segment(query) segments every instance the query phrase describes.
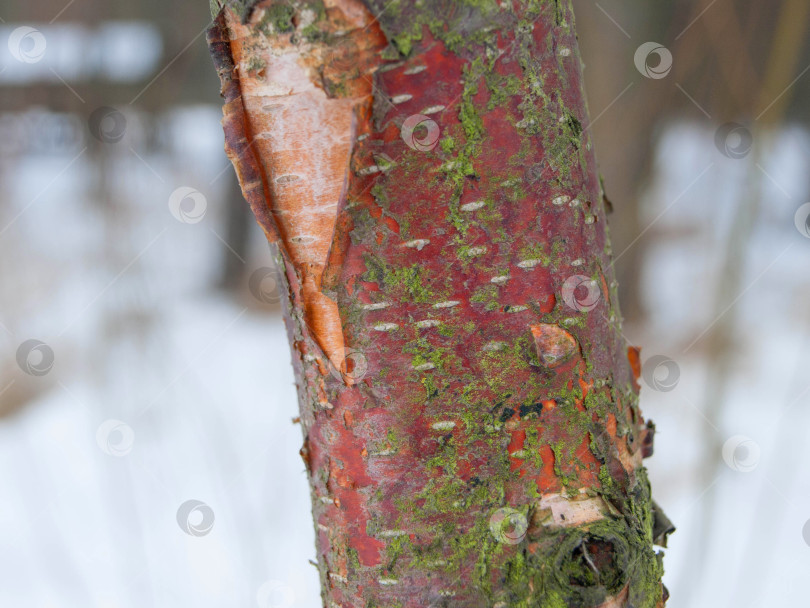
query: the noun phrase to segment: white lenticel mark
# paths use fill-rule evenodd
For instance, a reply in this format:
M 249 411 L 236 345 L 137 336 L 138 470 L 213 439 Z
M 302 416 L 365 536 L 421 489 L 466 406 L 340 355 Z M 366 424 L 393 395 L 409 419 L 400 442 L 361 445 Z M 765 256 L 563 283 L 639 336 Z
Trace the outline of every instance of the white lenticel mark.
M 506 312 L 511 313 L 515 313 L 524 311 L 528 309 L 528 306 L 522 305 L 518 305 L 514 306 L 511 306 L 507 307 Z
M 440 112 L 445 109 L 445 105 L 433 105 L 435 106 L 430 106 L 424 109 L 423 109 L 421 113 L 425 115 L 428 115 Z
M 475 202 L 466 203 L 459 208 L 463 211 L 468 212 L 474 211 L 481 208 L 485 205 L 485 201 L 473 201 Z
M 430 362 L 428 362 L 412 367 L 416 371 L 425 371 L 430 370 L 435 368 L 434 364 Z
M 398 325 L 395 323 L 380 323 L 373 326 L 373 329 L 380 332 L 391 331 L 398 328 Z
M 363 310 L 378 310 L 386 308 L 392 304 L 389 302 L 377 302 L 379 303 L 364 304 L 362 307 Z
M 516 265 L 521 268 L 532 268 L 542 263 L 542 260 L 538 259 L 530 259 L 526 260 L 523 260 Z
M 415 248 L 419 251 L 421 251 L 423 247 L 430 243 L 430 239 L 415 239 L 404 243 L 404 247 Z

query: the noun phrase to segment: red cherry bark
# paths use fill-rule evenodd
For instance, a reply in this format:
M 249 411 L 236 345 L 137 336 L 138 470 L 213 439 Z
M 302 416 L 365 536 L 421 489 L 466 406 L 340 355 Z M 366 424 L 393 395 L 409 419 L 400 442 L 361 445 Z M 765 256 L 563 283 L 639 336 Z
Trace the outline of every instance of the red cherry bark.
M 652 426 L 644 422 L 638 407 L 638 352 L 622 340 L 602 195 L 591 144 L 572 12 L 567 2 L 533 0 L 385 2 L 352 0 L 232 2 L 221 8 L 208 40 L 223 86 L 226 145 L 248 202 L 277 251 L 287 293 L 285 316 L 297 381 L 324 605 L 331 607 L 654 607 L 663 606 L 662 565 L 652 541 L 665 541 L 668 521 L 656 514 L 641 459 L 652 453 Z

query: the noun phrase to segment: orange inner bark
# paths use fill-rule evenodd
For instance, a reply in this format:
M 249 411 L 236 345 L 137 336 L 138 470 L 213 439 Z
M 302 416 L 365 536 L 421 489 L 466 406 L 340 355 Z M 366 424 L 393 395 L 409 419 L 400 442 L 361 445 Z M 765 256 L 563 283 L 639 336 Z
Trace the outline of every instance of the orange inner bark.
M 244 24 L 231 10 L 226 15 L 234 61 L 239 74 L 249 134 L 263 170 L 265 194 L 280 234 L 282 251 L 295 268 L 301 280 L 306 322 L 314 339 L 335 366 L 344 371 L 344 338 L 337 304 L 320 290 L 336 227 L 338 208 L 344 198 L 353 145 L 358 131 L 358 117 L 367 116 L 372 103 L 372 76 L 384 38 L 372 15 L 359 0 L 333 0 L 326 3 L 329 17 L 322 23 L 333 30 L 316 42 L 308 42 L 300 35 L 273 33 L 267 37 L 258 25 L 271 2 L 263 2 L 254 9 L 249 23 Z M 347 73 L 346 66 L 352 66 L 340 84 L 340 96 L 326 90 L 324 85 L 335 72 Z

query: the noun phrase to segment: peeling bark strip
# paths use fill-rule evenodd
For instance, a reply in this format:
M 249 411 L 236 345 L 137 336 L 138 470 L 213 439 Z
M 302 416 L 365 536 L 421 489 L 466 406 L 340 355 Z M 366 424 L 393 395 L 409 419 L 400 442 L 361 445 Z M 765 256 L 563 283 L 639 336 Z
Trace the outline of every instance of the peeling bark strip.
M 215 1 L 218 14 L 208 40 L 223 85 L 225 143 L 245 196 L 277 252 L 288 283 L 286 318 L 297 381 L 325 607 L 663 607 L 661 555 L 653 551 L 653 541 L 663 544 L 672 526 L 653 504 L 641 458 L 652 453 L 653 426 L 644 422 L 638 407 L 639 352 L 622 341 L 601 192 L 590 142 L 571 7 L 563 0 L 421 0 L 260 0 Z
M 267 3 L 252 12 L 254 19 L 244 23 L 239 15 L 228 9 L 222 11 L 209 37 L 214 57 L 224 82 L 226 150 L 237 168 L 242 189 L 271 241 L 277 243 L 301 280 L 304 317 L 318 346 L 339 366 L 343 358 L 344 341 L 337 303 L 322 291 L 323 277 L 336 227 L 339 203 L 344 205 L 352 147 L 359 135 L 367 134 L 372 101 L 371 72 L 378 67 L 385 38 L 369 11 L 358 1 L 336 0 L 330 5 Z

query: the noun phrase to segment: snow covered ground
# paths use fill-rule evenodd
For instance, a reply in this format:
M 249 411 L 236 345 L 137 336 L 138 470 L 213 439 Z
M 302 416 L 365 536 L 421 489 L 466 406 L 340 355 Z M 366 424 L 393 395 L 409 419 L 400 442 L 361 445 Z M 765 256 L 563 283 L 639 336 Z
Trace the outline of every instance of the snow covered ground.
M 656 391 L 642 384 L 642 408 L 658 427 L 655 456 L 647 461 L 655 496 L 678 528 L 667 551 L 665 581 L 671 592 L 670 608 L 750 608 L 806 604 L 800 582 L 810 562 L 810 472 L 810 452 L 807 448 L 810 390 L 807 363 L 810 352 L 810 241 L 795 228 L 795 213 L 808 199 L 806 170 L 808 135 L 799 128 L 787 128 L 741 159 L 725 158 L 711 143 L 713 132 L 695 125 L 675 124 L 665 134 L 658 149 L 654 179 L 645 203 L 645 226 L 660 216 L 661 237 L 651 239 L 642 279 L 642 292 L 650 317 L 643 327 L 625 327 L 625 333 L 633 343 L 643 345 L 642 362 L 654 355 L 664 355 L 678 363 L 679 379 L 672 391 Z M 715 307 L 715 290 L 723 275 L 730 272 L 724 253 L 730 227 L 748 195 L 760 202 L 753 227 L 742 248 L 742 272 L 736 288 Z M 726 347 L 727 375 L 717 376 L 707 346 L 712 329 L 728 321 L 731 335 Z M 724 385 L 716 420 L 710 415 L 712 391 Z M 700 450 L 711 436 L 719 449 Z
M 248 292 L 228 294 L 213 288 L 226 250 L 224 216 L 228 165 L 222 153 L 217 108 L 195 106 L 166 117 L 164 137 L 171 145 L 151 154 L 130 139 L 104 147 L 100 163 L 79 139 L 56 150 L 3 156 L 0 166 L 0 354 L 0 489 L 0 606 L 207 607 L 315 608 L 320 605 L 308 493 L 300 449 L 300 429 L 291 423 L 297 409 L 285 333 L 277 310 L 257 302 Z M 676 362 L 679 378 L 672 391 L 642 390 L 642 408 L 658 425 L 655 456 L 647 462 L 658 501 L 677 526 L 665 561 L 672 608 L 803 605 L 802 577 L 810 565 L 810 472 L 808 444 L 810 243 L 794 226 L 795 210 L 808 199 L 806 173 L 808 135 L 790 127 L 773 139 L 768 153 L 735 160 L 719 154 L 712 129 L 678 122 L 663 137 L 642 224 L 651 228 L 641 290 L 650 316 L 643 326 L 626 326 L 625 335 L 643 348 L 642 360 L 661 354 Z M 761 202 L 746 246 L 738 290 L 715 311 L 714 291 L 722 274 L 726 238 L 745 195 Z M 709 331 L 732 319 L 727 378 L 714 377 L 707 363 Z M 255 227 L 247 273 L 270 263 Z M 707 410 L 707 386 L 726 386 L 716 422 Z M 201 193 L 171 211 L 169 201 L 181 186 Z M 700 448 L 708 435 L 727 448 L 704 457 Z M 27 342 L 28 372 L 19 367 L 19 348 Z

